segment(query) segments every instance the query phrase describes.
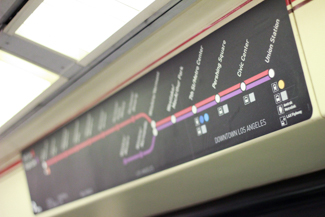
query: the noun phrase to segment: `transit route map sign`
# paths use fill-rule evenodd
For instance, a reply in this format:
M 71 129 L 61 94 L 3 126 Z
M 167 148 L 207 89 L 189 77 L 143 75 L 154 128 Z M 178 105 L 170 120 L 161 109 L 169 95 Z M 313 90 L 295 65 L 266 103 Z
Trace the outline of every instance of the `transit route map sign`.
M 22 155 L 33 207 L 35 214 L 78 199 L 169 168 L 236 145 L 309 119 L 312 114 L 312 108 L 288 14 L 284 0 L 267 0 L 206 37 L 164 63 L 130 85 L 50 135 L 24 150 Z

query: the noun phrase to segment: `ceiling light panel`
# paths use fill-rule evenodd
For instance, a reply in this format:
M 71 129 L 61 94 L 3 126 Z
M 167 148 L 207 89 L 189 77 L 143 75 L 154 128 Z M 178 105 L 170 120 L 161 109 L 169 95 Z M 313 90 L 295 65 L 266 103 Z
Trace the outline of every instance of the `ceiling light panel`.
M 47 70 L 33 64 L 8 53 L 0 50 L 0 98 L 1 102 L 0 111 L 0 127 L 2 126 L 18 113 L 31 102 L 41 94 L 47 89 L 55 82 L 59 79 L 59 76 Z
M 15 34 L 19 35 L 53 50 L 70 57 L 78 61 L 82 59 L 122 27 L 144 9 L 154 1 L 154 0 L 101 0 L 44 0 L 16 31 Z
M 135 9 L 136 10 L 141 11 L 143 10 L 149 5 L 153 2 L 155 1 L 153 0 L 117 0 L 117 1 L 130 7 Z

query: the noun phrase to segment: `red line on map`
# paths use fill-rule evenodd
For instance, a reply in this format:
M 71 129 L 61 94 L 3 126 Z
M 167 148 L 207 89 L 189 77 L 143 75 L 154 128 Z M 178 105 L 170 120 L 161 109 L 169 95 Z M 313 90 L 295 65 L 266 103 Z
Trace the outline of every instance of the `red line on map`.
M 133 120 L 131 119 L 129 119 L 115 126 L 119 127 L 117 128 L 120 129 L 128 125 L 129 125 L 129 124 L 134 122 L 134 118 Z
M 240 88 L 240 84 L 241 83 L 237 84 L 219 93 L 220 98 L 221 97 L 227 94 L 236 90 Z
M 196 107 L 198 108 L 214 100 L 215 100 L 215 95 L 212 96 L 204 100 L 200 101 L 200 102 L 195 104 Z
M 192 106 L 188 107 L 174 114 L 175 117 L 179 117 L 187 113 L 192 111 Z
M 150 124 L 152 120 L 147 114 L 143 113 L 140 113 L 136 115 L 135 116 L 136 119 L 143 118 L 145 118 Z
M 140 114 L 135 115 L 119 124 L 117 124 L 109 129 L 95 136 L 90 138 L 83 142 L 69 149 L 50 159 L 46 161 L 48 167 L 69 156 L 77 152 L 86 147 L 91 145 L 96 142 L 104 138 L 112 133 L 117 131 L 132 123 L 141 118 L 147 119 L 146 120 L 150 123 L 151 123 L 151 119 L 147 114 L 143 113 L 138 113 Z
M 263 77 L 268 75 L 269 70 L 266 70 L 262 72 L 244 81 L 245 84 L 248 84 L 253 82 Z
M 128 119 L 93 137 L 88 139 L 72 148 L 71 148 L 52 158 L 46 161 L 47 167 L 48 167 L 69 156 L 77 152 L 86 147 L 91 145 L 99 140 L 104 138 L 114 132 L 119 130 L 141 118 L 145 119 L 151 124 L 152 120 L 146 113 L 140 113 L 134 116 L 133 116 Z M 124 164 L 126 164 L 134 158 L 139 159 L 138 154 L 141 158 L 145 155 L 142 153 L 150 154 L 154 146 L 156 135 L 155 135 L 152 141 L 151 148 L 144 152 L 140 152 L 133 156 L 124 159 Z M 268 76 L 270 70 L 266 70 L 244 81 L 247 84 L 257 80 L 262 77 Z M 192 105 L 174 114 L 177 117 L 182 117 L 186 116 L 183 120 L 193 115 L 187 116 L 186 114 L 192 113 Z M 197 109 L 204 106 L 208 103 L 212 102 L 216 97 L 213 95 L 201 101 L 195 105 Z M 240 88 L 240 83 L 233 86 L 219 93 L 220 97 L 232 92 Z M 158 127 L 170 121 L 171 121 L 171 115 L 161 120 L 156 123 L 156 127 Z M 256 86 L 260 84 L 254 85 Z
M 161 120 L 156 123 L 156 127 L 160 126 L 166 123 L 171 120 L 171 116 L 169 116 Z

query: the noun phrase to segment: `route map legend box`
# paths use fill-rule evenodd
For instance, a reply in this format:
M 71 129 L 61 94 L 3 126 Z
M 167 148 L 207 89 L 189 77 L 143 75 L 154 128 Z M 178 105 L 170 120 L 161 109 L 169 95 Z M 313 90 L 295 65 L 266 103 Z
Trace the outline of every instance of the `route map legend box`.
M 229 113 L 229 108 L 227 104 L 226 104 L 222 106 L 217 108 L 219 116 L 223 116 L 225 114 Z
M 279 94 L 281 94 L 281 98 L 283 102 L 284 101 L 288 100 L 288 96 L 287 91 L 283 91 Z
M 256 98 L 255 100 L 255 96 L 254 92 L 253 92 L 249 94 L 249 98 L 251 103 L 254 102 L 255 102 Z
M 273 82 L 271 85 L 273 93 L 277 93 L 275 92 L 279 91 L 279 90 L 277 82 Z
M 251 93 L 247 95 L 243 96 L 244 104 L 245 105 L 247 105 L 256 101 L 255 95 L 253 91 L 252 93 Z

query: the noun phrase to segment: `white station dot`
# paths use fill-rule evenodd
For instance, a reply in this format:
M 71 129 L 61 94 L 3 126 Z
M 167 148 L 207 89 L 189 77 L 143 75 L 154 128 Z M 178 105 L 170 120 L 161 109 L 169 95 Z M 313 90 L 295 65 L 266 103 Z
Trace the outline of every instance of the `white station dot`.
M 154 128 L 152 132 L 154 136 L 157 136 L 158 134 L 158 132 L 156 128 Z
M 244 91 L 246 90 L 246 85 L 243 81 L 240 86 L 241 90 Z
M 197 113 L 197 108 L 194 104 L 192 107 L 192 113 L 195 114 Z
M 46 169 L 48 167 L 46 162 L 44 161 L 43 160 L 42 165 L 43 169 Z
M 275 71 L 273 69 L 269 69 L 268 73 L 270 78 L 274 78 L 275 74 Z
M 151 122 L 151 127 L 154 128 L 156 127 L 156 123 L 153 119 Z
M 176 118 L 173 114 L 171 117 L 171 121 L 174 125 L 176 122 Z
M 220 103 L 221 99 L 218 93 L 217 95 L 216 93 L 215 97 L 215 101 L 218 103 Z

